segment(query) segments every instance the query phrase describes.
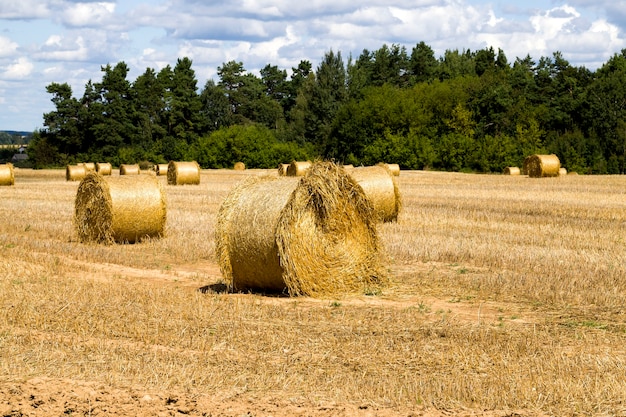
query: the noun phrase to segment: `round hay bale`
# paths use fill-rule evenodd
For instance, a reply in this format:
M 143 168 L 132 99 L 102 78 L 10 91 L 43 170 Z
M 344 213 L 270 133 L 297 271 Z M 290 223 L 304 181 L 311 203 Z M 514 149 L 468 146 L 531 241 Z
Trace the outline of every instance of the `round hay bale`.
M 522 175 L 528 175 L 528 170 L 529 162 L 531 161 L 532 157 L 532 155 L 530 155 L 525 158 L 522 165 Z
M 552 154 L 548 155 L 532 155 L 528 158 L 527 165 L 527 170 L 528 176 L 533 178 L 550 177 L 555 177 L 559 175 L 560 161 L 556 155 Z
M 299 295 L 316 296 L 362 291 L 383 286 L 386 282 L 386 276 L 381 264 L 381 251 L 371 204 L 357 183 L 338 166 L 330 162 L 315 162 L 304 177 L 252 176 L 233 187 L 220 207 L 215 233 L 216 251 L 223 276 L 229 287 L 235 290 L 259 290 L 285 292 L 293 296 Z
M 85 172 L 87 173 L 96 171 L 96 164 L 92 162 L 86 162 L 81 164 L 85 167 Z
M 191 184 L 196 185 L 200 183 L 200 167 L 196 161 L 182 162 L 170 161 L 167 170 L 167 179 L 169 185 L 180 185 Z
M 138 164 L 121 164 L 120 167 L 120 175 L 139 175 L 141 172 L 140 168 Z
M 78 164 L 76 165 L 67 165 L 66 170 L 66 181 L 81 181 L 86 176 L 86 172 L 85 168 L 83 164 Z
M 503 172 L 505 176 L 506 175 L 520 175 L 520 169 L 517 167 L 506 167 Z
M 166 206 L 164 194 L 160 182 L 153 176 L 130 176 L 104 177 L 94 172 L 86 175 L 79 185 L 75 201 L 75 213 L 74 222 L 80 242 L 117 243 L 134 243 L 146 237 L 159 237 L 163 235 L 166 221 Z
M 353 169 L 349 173 L 361 187 L 367 197 L 372 203 L 376 220 L 380 222 L 385 222 L 396 221 L 401 207 L 401 199 L 396 177 L 392 173 L 389 169 L 386 164 L 377 164 L 379 165 L 364 167 L 358 167 Z
M 101 175 L 111 175 L 112 173 L 112 164 L 110 163 L 105 162 L 103 163 L 96 163 L 95 166 L 95 171 Z
M 282 164 L 279 164 L 277 169 L 278 175 L 279 176 L 287 176 L 287 170 L 290 164 L 280 163 Z
M 7 163 L 0 166 L 0 186 L 10 186 L 14 185 L 15 180 L 14 179 L 14 168 L 11 163 Z
M 571 175 L 575 176 L 580 174 L 579 173 L 574 171 L 570 171 L 572 172 L 568 172 L 567 175 Z
M 233 167 L 234 170 L 239 170 L 237 171 L 245 170 L 246 168 L 245 164 L 242 162 L 236 162 Z
M 168 172 L 168 164 L 155 164 L 154 168 L 156 176 L 166 176 Z
M 400 174 L 400 168 L 398 164 L 394 164 L 382 163 L 381 164 L 386 166 L 390 171 L 393 176 L 399 176 Z
M 342 165 L 344 169 L 348 172 L 350 172 L 353 168 L 354 170 L 354 166 L 351 164 L 347 164 L 349 165 Z
M 312 165 L 312 161 L 292 161 L 289 165 L 287 169 L 287 176 L 303 176 Z
M 560 169 L 559 167 L 559 171 L 558 175 L 561 176 L 566 176 L 567 174 L 567 169 L 563 167 L 561 167 Z

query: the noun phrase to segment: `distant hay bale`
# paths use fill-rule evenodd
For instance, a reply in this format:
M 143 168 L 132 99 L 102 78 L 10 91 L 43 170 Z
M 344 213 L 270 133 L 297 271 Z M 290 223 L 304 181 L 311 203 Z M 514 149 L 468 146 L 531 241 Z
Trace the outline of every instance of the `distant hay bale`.
M 312 161 L 292 161 L 289 165 L 287 169 L 287 176 L 303 176 L 312 165 Z
M 516 167 L 506 167 L 504 170 L 504 175 L 520 175 L 521 171 L 520 172 L 520 168 Z
M 184 162 L 170 161 L 168 166 L 167 173 L 168 185 L 183 185 L 187 184 L 196 185 L 200 183 L 200 167 L 196 161 Z
M 7 163 L 0 166 L 0 186 L 11 186 L 15 184 L 14 175 L 14 168 L 11 163 Z
M 561 167 L 560 169 L 559 167 L 559 171 L 558 175 L 561 176 L 566 176 L 567 174 L 567 169 L 563 167 Z
M 555 177 L 559 175 L 560 161 L 557 155 L 551 154 L 549 155 L 531 155 L 526 162 L 526 167 L 528 176 L 533 178 L 550 177 Z
M 248 178 L 232 188 L 220 208 L 215 232 L 216 250 L 221 271 L 230 288 L 236 290 L 258 290 L 286 292 L 290 295 L 318 296 L 361 291 L 383 286 L 386 282 L 385 272 L 381 265 L 381 251 L 371 204 L 355 181 L 341 168 L 330 162 L 315 162 L 303 177 L 254 176 Z
M 96 163 L 95 166 L 95 171 L 101 175 L 111 175 L 112 173 L 112 164 L 110 163 L 105 162 L 103 163 Z
M 346 165 L 342 165 L 343 168 L 348 172 L 350 172 L 353 168 L 354 170 L 354 166 L 352 164 L 348 164 Z
M 277 171 L 279 176 L 286 176 L 287 174 L 287 170 L 290 164 L 288 164 L 282 163 L 278 165 Z
M 96 164 L 92 162 L 86 162 L 82 164 L 85 168 L 85 172 L 87 173 L 96 171 Z
M 352 169 L 349 173 L 362 188 L 366 196 L 372 203 L 376 220 L 384 222 L 396 221 L 401 207 L 401 198 L 396 178 L 389 169 L 386 164 L 377 164 L 379 165 L 364 167 L 359 167 Z
M 571 171 L 566 174 L 572 176 L 580 175 L 577 173 L 579 172 L 572 171 Z
M 140 168 L 138 164 L 121 164 L 120 167 L 120 175 L 139 175 L 141 172 Z
M 80 181 L 86 176 L 86 172 L 85 168 L 83 164 L 78 164 L 76 165 L 67 165 L 66 170 L 66 181 Z
M 153 176 L 128 176 L 106 177 L 94 172 L 87 175 L 79 185 L 75 201 L 75 210 L 74 223 L 80 242 L 112 243 L 134 243 L 146 237 L 159 237 L 163 235 L 166 218 L 166 205 L 161 183 Z
M 236 162 L 233 167 L 234 170 L 245 170 L 246 168 L 244 163 L 242 162 Z
M 156 176 L 166 176 L 168 171 L 168 164 L 156 164 L 154 167 L 155 172 Z
M 399 176 L 400 174 L 400 168 L 398 164 L 396 164 L 380 163 L 386 166 L 389 169 L 393 176 Z

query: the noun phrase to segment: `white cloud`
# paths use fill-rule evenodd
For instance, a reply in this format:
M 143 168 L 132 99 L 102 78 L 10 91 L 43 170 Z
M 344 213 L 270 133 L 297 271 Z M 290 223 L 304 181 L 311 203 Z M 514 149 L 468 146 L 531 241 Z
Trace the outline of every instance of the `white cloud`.
M 49 17 L 51 13 L 46 3 L 39 0 L 3 0 L 0 4 L 0 19 L 32 19 Z
M 109 23 L 113 18 L 115 11 L 115 3 L 107 2 L 97 2 L 95 3 L 78 3 L 69 5 L 62 14 L 62 19 L 65 24 L 71 27 L 97 27 Z
M 25 79 L 30 76 L 33 71 L 34 67 L 33 63 L 25 57 L 20 57 L 12 63 L 5 67 L 0 67 L 0 78 L 7 80 L 20 80 Z
M 18 44 L 14 42 L 10 39 L 5 37 L 0 36 L 0 57 L 9 57 L 14 56 L 17 50 L 18 46 Z

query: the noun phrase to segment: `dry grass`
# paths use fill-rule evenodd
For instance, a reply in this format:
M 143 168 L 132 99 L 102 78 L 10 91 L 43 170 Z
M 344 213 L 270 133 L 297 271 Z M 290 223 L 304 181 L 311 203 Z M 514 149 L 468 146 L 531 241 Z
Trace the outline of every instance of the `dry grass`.
M 115 388 L 150 387 L 189 396 L 206 395 L 246 399 L 278 397 L 304 404 L 343 403 L 386 407 L 401 410 L 426 406 L 444 410 L 515 410 L 523 415 L 623 415 L 626 411 L 625 348 L 626 244 L 623 229 L 626 221 L 624 176 L 569 176 L 536 180 L 521 176 L 481 175 L 404 171 L 398 179 L 403 198 L 403 214 L 396 223 L 379 224 L 379 233 L 390 257 L 391 287 L 380 293 L 323 300 L 223 293 L 212 240 L 219 206 L 232 187 L 244 178 L 270 171 L 203 171 L 199 187 L 166 186 L 168 209 L 166 237 L 132 245 L 92 245 L 79 243 L 71 224 L 78 182 L 66 182 L 62 171 L 15 170 L 15 186 L 0 188 L 0 381 L 22 381 L 39 376 L 95 381 Z

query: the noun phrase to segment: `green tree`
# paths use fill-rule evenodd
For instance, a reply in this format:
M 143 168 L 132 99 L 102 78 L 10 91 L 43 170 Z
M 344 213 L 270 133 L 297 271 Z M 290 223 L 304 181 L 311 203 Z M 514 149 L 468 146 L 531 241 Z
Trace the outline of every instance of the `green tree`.
M 409 73 L 412 79 L 412 83 L 417 83 L 429 81 L 434 79 L 436 75 L 438 64 L 438 62 L 431 47 L 421 41 L 414 47 L 413 47 L 409 61 Z
M 80 103 L 72 95 L 72 90 L 68 83 L 51 83 L 46 87 L 46 91 L 53 96 L 51 100 L 55 106 L 55 110 L 43 115 L 45 130 L 43 134 L 50 149 L 55 149 L 57 152 L 67 154 L 75 154 L 83 150 L 82 137 L 80 127 Z

